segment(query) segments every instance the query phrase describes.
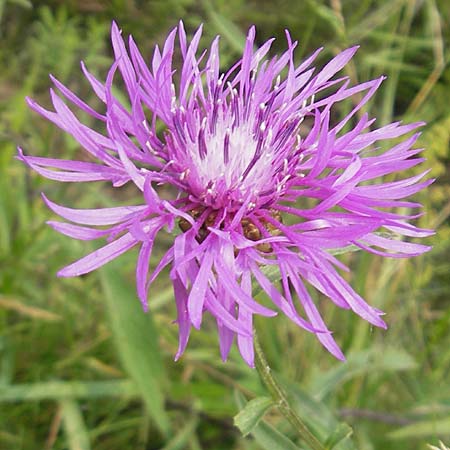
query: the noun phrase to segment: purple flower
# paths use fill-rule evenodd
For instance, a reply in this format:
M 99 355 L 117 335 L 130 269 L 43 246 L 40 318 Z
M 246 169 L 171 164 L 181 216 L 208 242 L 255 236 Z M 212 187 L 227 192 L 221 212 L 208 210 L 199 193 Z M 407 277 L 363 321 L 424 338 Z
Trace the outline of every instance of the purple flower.
M 344 50 L 318 71 L 311 66 L 320 48 L 297 67 L 293 64 L 296 44 L 286 31 L 287 51 L 279 57 L 268 57 L 272 39 L 254 51 L 255 27 L 249 29 L 242 57 L 225 74 L 220 72 L 218 36 L 207 51 L 197 51 L 202 31 L 201 26 L 189 43 L 182 22 L 167 37 L 162 49 L 156 47 L 149 67 L 130 36 L 127 50 L 116 24 L 111 25 L 115 60 L 103 85 L 82 65 L 83 73 L 106 108 L 98 113 L 52 76 L 53 84 L 68 101 L 106 126 L 104 135 L 82 124 L 54 90 L 50 91 L 55 112 L 49 111 L 28 99 L 31 108 L 73 136 L 96 162 L 77 161 L 25 156 L 19 148 L 19 158 L 44 177 L 63 182 L 110 181 L 115 188 L 133 182 L 143 195 L 142 205 L 80 210 L 60 206 L 43 197 L 50 209 L 69 222 L 48 222 L 56 230 L 75 239 L 88 240 L 106 237 L 109 243 L 59 271 L 59 276 L 70 277 L 89 273 L 135 246 L 140 247 L 136 271 L 137 293 L 146 311 L 149 287 L 163 268 L 170 265 L 179 325 L 178 359 L 187 345 L 191 327 L 200 328 L 204 311 L 208 311 L 217 322 L 222 359 L 226 359 L 235 336 L 242 358 L 253 367 L 252 316 L 275 316 L 276 312 L 257 302 L 252 295 L 252 279 L 257 282 L 276 307 L 299 326 L 315 334 L 321 343 L 338 359 L 344 359 L 305 285 L 310 284 L 339 307 L 351 310 L 375 326 L 386 327 L 379 310 L 367 304 L 336 271 L 348 269 L 332 255 L 333 250 L 352 245 L 382 256 L 409 257 L 428 251 L 428 246 L 392 239 L 396 236 L 424 237 L 433 233 L 407 223 L 421 214 L 395 213 L 395 207 L 407 212 L 421 205 L 403 200 L 432 183 L 422 179 L 427 172 L 398 181 L 380 182 L 380 177 L 412 168 L 423 161 L 413 147 L 419 132 L 380 152 L 379 141 L 397 138 L 417 129 L 422 123 L 404 125 L 399 122 L 373 129 L 374 120 L 359 112 L 383 82 L 383 77 L 350 87 L 348 77 L 334 77 L 355 54 L 357 46 Z M 151 272 L 149 265 L 155 238 L 163 227 L 174 234 L 173 244 Z M 361 97 L 343 120 L 332 120 L 334 105 L 357 94 Z M 119 71 L 131 106 L 123 106 L 113 94 L 112 84 Z M 169 184 L 174 192 L 172 200 L 161 199 L 154 187 Z M 279 270 L 279 287 L 267 276 L 267 265 Z M 173 68 L 174 51 L 181 52 L 181 71 Z

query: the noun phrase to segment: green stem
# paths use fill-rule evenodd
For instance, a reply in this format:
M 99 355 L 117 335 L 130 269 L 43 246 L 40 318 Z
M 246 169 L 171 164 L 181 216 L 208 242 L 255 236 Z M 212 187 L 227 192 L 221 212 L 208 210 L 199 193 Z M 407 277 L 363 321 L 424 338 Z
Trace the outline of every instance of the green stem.
M 288 420 L 298 433 L 301 439 L 310 446 L 311 450 L 327 450 L 311 432 L 302 420 L 289 404 L 286 394 L 274 377 L 260 344 L 256 331 L 254 329 L 254 344 L 256 356 L 256 368 L 264 384 L 268 390 L 277 407 L 284 417 Z

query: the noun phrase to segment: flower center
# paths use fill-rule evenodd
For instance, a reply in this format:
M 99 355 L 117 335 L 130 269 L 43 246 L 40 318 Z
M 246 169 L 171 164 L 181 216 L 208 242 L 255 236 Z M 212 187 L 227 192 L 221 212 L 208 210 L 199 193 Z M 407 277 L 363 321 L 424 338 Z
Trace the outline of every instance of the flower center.
M 211 182 L 218 185 L 223 179 L 224 187 L 229 190 L 239 190 L 244 194 L 250 187 L 256 191 L 260 189 L 271 175 L 270 166 L 272 155 L 270 151 L 266 148 L 257 149 L 257 143 L 251 133 L 250 127 L 247 123 L 230 132 L 228 128 L 218 127 L 217 132 L 209 137 L 206 142 L 207 152 L 205 157 L 198 160 L 199 174 L 207 184 Z
M 270 138 L 265 131 L 263 126 L 254 131 L 255 125 L 252 121 L 242 123 L 234 127 L 229 117 L 220 117 L 212 130 L 209 126 L 201 125 L 196 141 L 187 146 L 190 161 L 188 173 L 184 176 L 199 200 L 206 205 L 217 209 L 225 206 L 229 208 L 238 207 L 245 201 L 251 202 L 258 198 L 259 194 L 265 191 L 273 185 L 274 157 L 274 152 L 271 146 Z

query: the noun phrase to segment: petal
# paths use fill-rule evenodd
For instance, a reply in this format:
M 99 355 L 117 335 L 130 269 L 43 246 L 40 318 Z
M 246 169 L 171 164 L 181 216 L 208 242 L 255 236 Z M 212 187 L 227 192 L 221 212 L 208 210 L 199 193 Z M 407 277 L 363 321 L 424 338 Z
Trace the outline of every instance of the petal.
M 253 334 L 253 315 L 243 308 L 239 308 L 238 313 L 238 322 L 249 332 L 250 336 L 245 336 L 239 333 L 237 335 L 237 342 L 240 353 L 243 358 L 250 367 L 254 368 L 254 357 Z M 242 289 L 250 296 L 252 292 L 251 274 L 249 270 L 245 270 L 242 275 L 241 284 Z
M 127 181 L 127 176 L 125 172 L 104 165 L 79 161 L 66 160 L 38 157 L 24 156 L 22 149 L 18 148 L 18 159 L 22 161 L 38 173 L 46 178 L 62 182 L 76 182 L 99 181 L 109 180 L 115 182 L 121 180 Z M 49 167 L 59 169 L 66 169 L 69 171 L 63 170 L 49 170 L 44 167 Z
M 263 274 L 256 265 L 252 265 L 252 272 L 258 282 L 263 289 L 271 299 L 274 304 L 291 320 L 299 326 L 307 330 L 308 331 L 316 333 L 322 331 L 316 329 L 309 324 L 306 320 L 299 316 L 293 305 L 288 302 L 279 292 L 275 287 Z
M 432 248 L 426 245 L 389 239 L 375 234 L 368 234 L 361 239 L 362 242 L 355 242 L 356 245 L 362 245 L 367 244 L 377 246 L 398 253 L 397 256 L 404 257 L 417 256 L 428 251 Z M 384 256 L 396 256 L 395 254 L 377 251 L 371 248 L 364 246 L 368 251 L 383 255 Z
M 64 96 L 78 107 L 90 115 L 94 117 L 99 120 L 103 121 L 107 120 L 105 116 L 97 112 L 77 96 L 52 75 L 50 77 L 55 86 L 59 89 Z
M 138 296 L 141 302 L 143 308 L 145 312 L 148 311 L 148 292 L 147 277 L 153 245 L 153 239 L 143 242 L 140 250 L 137 262 L 136 269 L 136 283 Z
M 188 310 L 190 319 L 193 325 L 198 329 L 200 328 L 202 318 L 203 306 L 205 301 L 209 278 L 212 276 L 212 264 L 214 258 L 212 252 L 208 249 L 206 249 L 201 260 L 199 271 L 190 291 L 188 299 Z
M 120 32 L 116 23 L 113 20 L 111 30 L 111 39 L 114 52 L 115 58 L 119 63 L 119 69 L 121 73 L 125 83 L 127 89 L 131 98 L 133 97 L 136 89 L 136 78 L 133 66 L 129 58 Z
M 314 85 L 317 86 L 321 85 L 327 81 L 345 66 L 358 50 L 359 46 L 356 46 L 349 48 L 340 53 L 325 65 L 316 78 Z
M 232 345 L 234 340 L 235 332 L 231 329 L 227 327 L 220 317 L 216 317 L 218 330 L 220 351 L 222 360 L 225 361 L 227 360 Z M 220 285 L 216 293 L 217 297 L 220 298 L 220 301 L 224 307 L 229 313 L 232 317 L 236 314 L 236 310 L 234 301 L 228 296 L 226 289 L 225 291 Z
M 65 219 L 79 224 L 92 225 L 108 225 L 120 223 L 130 219 L 138 215 L 147 209 L 146 205 L 107 208 L 91 209 L 74 209 L 61 206 L 51 201 L 43 194 L 41 194 L 47 206 L 54 212 Z
M 97 239 L 106 235 L 112 231 L 110 229 L 106 230 L 100 230 L 84 227 L 63 222 L 52 221 L 48 221 L 47 224 L 60 233 L 78 240 L 92 240 Z
M 344 361 L 345 357 L 333 338 L 331 333 L 328 330 L 325 324 L 305 287 L 298 276 L 287 267 L 288 274 L 294 288 L 304 309 L 306 314 L 310 320 L 312 325 L 318 329 L 326 330 L 327 332 L 317 334 L 318 339 L 326 349 L 338 359 Z
M 62 269 L 58 272 L 58 276 L 63 277 L 72 277 L 86 274 L 100 267 L 119 256 L 137 244 L 137 241 L 132 237 L 130 233 L 127 233 L 115 241 L 91 253 Z
M 258 314 L 269 317 L 277 315 L 277 313 L 259 304 L 250 296 L 244 292 L 235 279 L 233 273 L 227 269 L 221 257 L 216 256 L 214 262 L 214 266 L 217 272 L 218 277 L 220 277 L 222 282 L 227 286 L 228 292 L 241 307 L 245 308 L 254 314 Z
M 177 352 L 175 358 L 175 362 L 179 359 L 183 353 L 187 345 L 189 339 L 191 326 L 187 309 L 187 294 L 186 290 L 183 285 L 178 278 L 173 280 L 174 294 L 176 303 L 177 311 L 177 322 L 179 329 L 179 344 Z

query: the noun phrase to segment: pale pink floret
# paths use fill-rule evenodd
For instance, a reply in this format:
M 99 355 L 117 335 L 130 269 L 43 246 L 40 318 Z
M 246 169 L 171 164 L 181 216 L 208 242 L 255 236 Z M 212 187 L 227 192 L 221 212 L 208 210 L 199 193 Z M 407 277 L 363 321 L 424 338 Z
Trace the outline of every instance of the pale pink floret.
M 254 51 L 255 27 L 249 29 L 242 58 L 225 73 L 220 72 L 218 37 L 207 51 L 198 51 L 202 28 L 188 42 L 182 22 L 168 36 L 162 49 L 156 47 L 149 66 L 130 36 L 127 49 L 115 22 L 111 33 L 115 60 L 103 85 L 82 65 L 82 69 L 97 96 L 105 105 L 105 113 L 98 113 L 53 77 L 54 85 L 67 100 L 105 125 L 105 135 L 84 126 L 55 92 L 51 90 L 54 113 L 27 99 L 29 106 L 75 138 L 97 162 L 73 161 L 27 156 L 19 149 L 19 158 L 43 176 L 62 182 L 110 181 L 115 188 L 132 181 L 143 194 L 143 205 L 87 210 L 64 208 L 43 197 L 49 207 L 58 215 L 72 223 L 49 221 L 54 229 L 75 239 L 88 240 L 107 236 L 108 244 L 61 270 L 58 275 L 68 277 L 88 273 L 137 245 L 140 249 L 136 270 L 137 293 L 146 311 L 149 286 L 165 266 L 169 266 L 178 313 L 179 343 L 178 359 L 187 345 L 191 326 L 200 328 L 205 310 L 217 320 L 221 357 L 226 360 L 235 336 L 243 359 L 253 367 L 253 315 L 273 316 L 277 313 L 255 301 L 252 291 L 252 280 L 259 284 L 277 308 L 299 326 L 316 334 L 321 343 L 337 358 L 344 359 L 305 285 L 310 284 L 341 308 L 350 309 L 375 326 L 385 327 L 381 311 L 367 304 L 336 271 L 348 269 L 327 251 L 352 244 L 378 255 L 404 257 L 419 255 L 430 247 L 393 239 L 391 235 L 421 237 L 433 234 L 407 222 L 419 216 L 396 213 L 396 208 L 416 209 L 421 205 L 403 200 L 431 184 L 425 173 L 397 181 L 381 183 L 379 177 L 410 169 L 423 161 L 412 147 L 420 134 L 416 133 L 382 153 L 378 151 L 377 142 L 404 136 L 424 124 L 391 123 L 376 130 L 367 114 L 356 114 L 374 94 L 384 77 L 350 87 L 348 77 L 334 77 L 358 51 L 356 46 L 343 51 L 318 71 L 310 67 L 320 48 L 296 68 L 293 57 L 296 44 L 286 32 L 288 50 L 279 57 L 268 57 L 272 39 Z M 183 232 L 175 233 L 173 245 L 150 274 L 149 265 L 156 236 L 163 227 L 170 231 L 183 222 Z M 360 93 L 360 101 L 342 121 L 333 124 L 331 114 L 335 104 Z M 128 110 L 112 95 L 112 82 L 118 71 L 123 79 L 131 105 Z M 169 183 L 179 192 L 175 200 L 161 200 L 154 186 Z M 277 266 L 280 274 L 280 288 L 266 276 L 263 266 Z M 177 72 L 172 65 L 176 36 L 183 63 Z M 156 125 L 161 122 L 165 125 L 164 136 L 156 134 Z M 249 238 L 248 223 L 258 238 Z M 374 233 L 384 229 L 389 237 Z

